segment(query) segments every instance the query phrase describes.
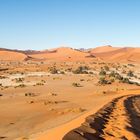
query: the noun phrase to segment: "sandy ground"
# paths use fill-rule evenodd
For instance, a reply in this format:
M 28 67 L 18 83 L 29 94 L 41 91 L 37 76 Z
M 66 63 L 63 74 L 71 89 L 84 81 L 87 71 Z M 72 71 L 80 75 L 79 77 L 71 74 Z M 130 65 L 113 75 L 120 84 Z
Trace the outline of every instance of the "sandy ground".
M 101 108 L 114 98 L 119 97 L 123 95 L 128 95 L 133 93 L 134 94 L 139 94 L 140 90 L 135 90 L 137 91 L 128 91 L 126 94 L 125 92 L 117 95 L 112 96 L 108 96 L 100 98 L 99 97 L 99 101 L 96 97 L 97 100 L 96 105 L 92 105 L 94 106 L 93 109 L 92 109 L 79 117 L 74 119 L 73 120 L 66 123 L 60 126 L 49 130 L 43 133 L 41 133 L 32 137 L 33 140 L 44 140 L 46 139 L 51 140 L 55 139 L 60 140 L 62 140 L 65 134 L 69 132 L 71 130 L 75 128 L 80 126 L 83 122 L 84 123 L 86 117 L 95 113 Z M 68 138 L 68 140 L 77 140 L 75 135 L 72 135 L 72 137 Z M 121 126 L 123 127 L 125 123 L 123 121 L 125 120 L 120 120 L 120 124 L 122 122 L 123 125 Z M 104 134 L 104 138 L 108 139 L 107 140 L 111 138 L 109 137 L 108 137 L 105 135 Z M 100 120 L 101 121 L 97 122 L 99 126 L 102 121 Z M 106 131 L 112 128 L 107 128 L 103 131 Z M 113 123 L 115 121 L 109 120 Z M 118 109 L 122 108 L 120 107 L 118 108 L 116 109 Z M 112 126 L 111 124 L 108 126 Z M 122 117 L 121 114 L 120 117 Z M 64 140 L 66 139 L 67 140 L 67 137 Z M 133 134 L 131 137 L 132 138 Z M 123 113 L 122 111 L 121 113 Z M 122 107 L 122 104 L 121 105 Z M 116 113 L 116 110 L 115 111 Z
M 109 102 L 113 99 L 120 96 L 129 94 L 138 94 L 140 90 L 140 86 L 128 84 L 123 83 L 115 82 L 109 85 L 98 85 L 99 76 L 98 74 L 101 67 L 105 65 L 104 63 L 99 64 L 94 62 L 82 63 L 59 63 L 55 64 L 51 62 L 49 63 L 41 64 L 37 62 L 35 63 L 12 63 L 12 65 L 8 62 L 0 65 L 1 67 L 9 69 L 0 71 L 1 76 L 0 83 L 3 84 L 0 88 L 0 139 L 9 140 L 13 140 L 18 139 L 23 140 L 27 139 L 36 140 L 57 140 L 62 139 L 64 135 L 74 128 L 79 127 L 86 117 L 98 111 L 103 106 Z M 66 71 L 69 67 L 74 69 L 80 65 L 86 65 L 91 67 L 93 74 L 74 74 L 67 72 L 64 74 L 48 74 L 48 67 L 51 67 L 55 65 L 58 68 Z M 136 67 L 132 67 L 123 68 L 124 70 L 128 70 L 130 68 L 138 71 L 139 65 L 134 66 Z M 79 83 L 80 87 L 73 86 L 73 83 Z M 110 64 L 109 67 L 114 68 L 116 64 Z M 19 78 L 23 78 L 22 81 L 18 81 Z

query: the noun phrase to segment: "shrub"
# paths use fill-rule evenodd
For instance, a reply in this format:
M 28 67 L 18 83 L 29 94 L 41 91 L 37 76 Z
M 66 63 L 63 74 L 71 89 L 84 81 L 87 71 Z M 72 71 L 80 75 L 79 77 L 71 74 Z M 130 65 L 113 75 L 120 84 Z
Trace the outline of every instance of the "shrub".
M 109 75 L 109 77 L 115 77 L 116 74 L 113 70 Z
M 102 69 L 101 70 L 99 74 L 100 75 L 104 76 L 105 74 L 106 76 L 106 71 Z
M 15 79 L 17 83 L 19 82 L 23 82 L 24 78 L 17 78 Z
M 89 73 L 90 74 L 94 74 L 91 70 Z
M 65 72 L 64 71 L 60 71 L 60 74 L 65 74 Z
M 25 93 L 25 96 L 33 97 L 36 96 L 34 93 Z
M 4 86 L 5 89 L 10 87 L 8 86 Z
M 85 81 L 85 79 L 80 79 L 80 81 Z
M 132 77 L 134 77 L 133 71 L 130 70 L 127 74 L 127 76 Z
M 128 64 L 128 66 L 134 67 L 136 65 L 132 64 Z
M 0 94 L 0 96 L 3 96 L 3 94 Z
M 25 84 L 21 84 L 15 87 L 15 88 L 19 87 L 23 88 L 27 86 Z
M 46 83 L 46 81 L 45 80 L 41 80 L 42 83 Z
M 35 101 L 30 101 L 30 104 L 33 104 L 34 102 Z
M 105 77 L 102 77 L 100 78 L 98 83 L 103 85 L 106 84 L 111 84 L 111 81 L 106 80 Z
M 115 80 L 114 79 L 110 79 L 110 81 L 112 84 Z
M 72 68 L 69 68 L 65 71 L 71 72 L 72 70 Z
M 82 86 L 78 83 L 72 83 L 72 86 L 76 87 L 80 87 Z
M 118 74 L 114 77 L 118 80 L 123 80 L 123 77 L 119 74 Z
M 41 83 L 36 83 L 36 85 L 41 86 L 45 84 L 43 83 L 39 82 Z
M 101 92 L 104 94 L 106 94 L 106 91 Z
M 122 66 L 125 68 L 127 68 L 127 66 L 125 65 Z
M 5 79 L 7 77 L 3 76 L 0 76 L 0 79 Z
M 75 70 L 72 72 L 75 74 L 88 74 L 87 70 L 90 69 L 86 66 L 80 66 Z
M 107 71 L 109 71 L 109 67 L 108 66 L 104 66 L 104 69 Z
M 123 80 L 123 78 L 120 74 L 113 71 L 109 74 L 109 77 L 113 77 L 118 80 Z
M 123 78 L 122 82 L 124 83 L 133 84 L 132 82 L 129 82 L 131 81 L 127 78 Z
M 58 74 L 58 70 L 54 67 L 50 69 L 50 73 L 53 74 Z

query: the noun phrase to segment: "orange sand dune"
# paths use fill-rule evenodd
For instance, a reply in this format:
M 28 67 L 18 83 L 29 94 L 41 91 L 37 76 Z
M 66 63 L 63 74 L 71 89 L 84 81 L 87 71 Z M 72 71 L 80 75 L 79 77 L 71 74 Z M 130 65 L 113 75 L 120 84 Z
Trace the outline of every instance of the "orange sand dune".
M 117 49 L 113 51 L 109 51 L 107 52 L 106 50 L 99 53 L 94 53 L 96 52 L 92 53 L 92 54 L 105 60 L 109 60 L 115 62 L 115 61 L 118 62 L 130 62 L 128 61 L 133 62 L 140 62 L 140 48 L 129 48 L 125 47 L 127 48 L 122 48 L 118 49 L 114 48 Z
M 140 129 L 139 125 L 136 125 L 140 122 L 139 121 L 138 115 L 140 110 L 139 111 L 140 102 L 139 104 L 140 99 L 140 95 L 138 96 L 123 96 L 115 99 L 111 102 L 107 104 L 97 112 L 96 113 L 89 116 L 85 119 L 84 123 L 81 124 L 81 126 L 74 129 L 68 132 L 63 138 L 63 140 L 75 140 L 92 139 L 96 139 L 98 140 L 103 139 L 107 140 L 122 139 L 124 138 L 128 140 L 137 139 L 139 139 L 140 135 L 139 133 L 138 133 Z
M 84 59 L 87 55 L 88 57 L 88 53 L 85 53 L 71 48 L 61 47 L 56 49 L 51 50 L 51 51 L 50 53 L 46 52 L 48 53 L 43 53 L 30 55 L 31 57 L 41 59 L 47 59 L 45 60 L 52 59 L 67 60 L 75 60 Z
M 89 60 L 93 60 L 94 56 L 97 58 L 96 60 L 102 59 L 106 61 L 117 62 L 140 62 L 140 48 L 134 48 L 124 47 L 126 48 L 113 47 L 109 45 L 108 46 L 104 46 L 95 48 L 90 50 L 91 51 L 86 52 L 70 48 L 66 47 L 62 47 L 50 50 L 38 51 L 28 52 L 20 51 L 22 52 L 11 50 L 0 50 L 0 60 L 16 60 L 21 61 L 25 60 L 40 61 L 50 60 L 59 61 L 77 61 L 81 60 L 84 61 Z
M 119 47 L 113 47 L 109 45 L 105 46 L 101 46 L 90 50 L 91 53 L 102 53 L 114 51 L 120 49 Z
M 23 61 L 27 56 L 24 54 L 12 51 L 1 50 L 0 53 L 0 60 L 13 61 Z

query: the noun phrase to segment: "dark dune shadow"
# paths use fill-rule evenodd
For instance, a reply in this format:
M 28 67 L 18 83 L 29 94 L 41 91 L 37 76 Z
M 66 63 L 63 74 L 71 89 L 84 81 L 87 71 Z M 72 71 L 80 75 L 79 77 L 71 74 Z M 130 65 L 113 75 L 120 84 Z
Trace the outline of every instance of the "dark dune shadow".
M 85 120 L 85 122 L 81 124 L 81 126 L 77 128 L 72 130 L 66 134 L 63 138 L 63 140 L 104 140 L 104 138 L 102 138 L 103 132 L 104 127 L 105 129 L 105 124 L 108 122 L 110 114 L 111 114 L 114 108 L 114 107 L 119 99 L 123 97 L 120 97 L 115 99 L 114 100 L 106 105 L 102 108 L 96 113 L 87 117 Z
M 130 97 L 126 100 L 125 100 L 124 104 L 126 108 L 128 115 L 129 115 L 131 127 L 127 126 L 126 130 L 127 128 L 127 130 L 132 132 L 133 133 L 138 137 L 140 138 L 140 109 L 139 111 L 140 107 L 140 95 L 136 96 Z M 135 107 L 138 109 L 137 111 L 135 108 Z

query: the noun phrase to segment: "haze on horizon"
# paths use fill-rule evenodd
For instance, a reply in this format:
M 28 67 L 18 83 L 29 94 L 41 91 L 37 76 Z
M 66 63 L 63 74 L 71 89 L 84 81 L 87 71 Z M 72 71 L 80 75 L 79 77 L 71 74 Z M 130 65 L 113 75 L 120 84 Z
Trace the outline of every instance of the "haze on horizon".
M 22 1 L 14 0 L 1 0 L 0 3 L 0 47 L 12 49 L 34 49 L 39 50 L 58 47 L 59 46 L 69 46 L 75 48 L 92 48 L 98 46 L 105 45 L 109 44 L 115 46 L 129 46 L 138 47 L 140 46 L 140 42 L 139 38 L 140 34 L 140 27 L 139 29 L 140 21 L 139 17 L 140 15 L 140 0 L 119 0 L 115 1 L 111 0 L 106 1 L 100 0 L 72 0 L 68 1 L 62 0 L 26 0 Z

